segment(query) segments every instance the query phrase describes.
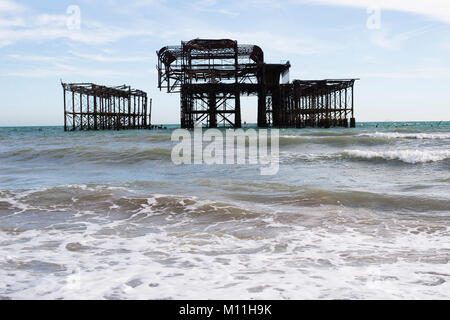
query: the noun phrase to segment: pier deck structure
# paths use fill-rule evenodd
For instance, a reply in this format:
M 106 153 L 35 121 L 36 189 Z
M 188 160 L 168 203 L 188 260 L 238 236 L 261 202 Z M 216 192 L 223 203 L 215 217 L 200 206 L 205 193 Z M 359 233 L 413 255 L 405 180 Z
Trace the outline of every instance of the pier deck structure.
M 182 128 L 193 128 L 196 123 L 200 123 L 209 128 L 225 127 L 241 128 L 241 95 L 253 95 L 258 97 L 258 105 L 257 122 L 259 127 L 314 127 L 349 126 L 354 127 L 356 123 L 354 115 L 354 84 L 357 79 L 301 80 L 289 81 L 290 62 L 272 64 L 264 62 L 264 54 L 260 46 L 239 44 L 235 40 L 225 39 L 195 39 L 176 46 L 167 46 L 157 51 L 158 88 L 169 93 L 180 93 L 181 123 Z
M 141 129 L 146 129 L 151 128 L 151 116 L 152 100 L 147 98 L 147 93 L 141 90 L 133 89 L 129 86 L 125 85 L 116 87 L 110 87 L 89 83 L 62 83 L 64 98 L 64 131 L 87 130 L 102 130 Z

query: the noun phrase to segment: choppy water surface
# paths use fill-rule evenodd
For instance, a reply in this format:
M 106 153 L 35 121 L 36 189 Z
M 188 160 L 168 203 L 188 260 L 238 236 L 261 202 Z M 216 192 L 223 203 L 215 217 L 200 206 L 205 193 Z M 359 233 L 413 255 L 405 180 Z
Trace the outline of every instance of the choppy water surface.
M 244 165 L 234 166 L 174 165 L 171 161 L 170 131 L 138 131 L 64 133 L 61 128 L 0 128 L 0 298 L 74 299 L 222 299 L 251 298 L 290 299 L 450 298 L 450 123 L 400 123 L 366 124 L 354 129 L 281 129 L 280 148 L 280 170 L 277 176 L 260 176 L 259 167 Z

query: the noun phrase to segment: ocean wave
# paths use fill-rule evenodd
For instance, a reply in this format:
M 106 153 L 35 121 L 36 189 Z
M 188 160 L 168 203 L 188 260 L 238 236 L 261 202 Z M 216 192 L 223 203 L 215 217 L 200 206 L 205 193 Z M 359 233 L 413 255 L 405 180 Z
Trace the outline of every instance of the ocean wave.
M 163 160 L 170 159 L 171 150 L 163 148 L 152 148 L 147 150 L 140 148 L 124 148 L 116 150 L 92 146 L 73 146 L 69 147 L 57 147 L 49 149 L 41 149 L 27 148 L 0 154 L 0 159 L 11 159 L 15 161 L 34 161 L 51 160 L 77 162 L 88 162 L 106 164 L 117 164 L 121 165 L 126 164 L 136 164 L 144 161 L 157 160 Z
M 132 135 L 115 136 L 114 138 L 121 141 L 121 142 L 128 141 L 133 142 L 131 143 L 143 142 L 154 141 L 159 142 L 157 141 L 164 142 L 169 142 L 170 144 L 170 140 L 171 136 L 168 134 L 152 134 L 148 135 L 140 134 L 137 133 Z
M 248 185 L 242 184 L 233 188 L 229 187 L 225 187 L 225 189 L 233 192 L 227 193 L 229 197 L 240 202 L 255 203 L 266 205 L 276 211 L 289 210 L 289 206 L 308 208 L 324 207 L 329 209 L 333 207 L 368 209 L 384 212 L 393 212 L 397 213 L 402 212 L 426 213 L 427 215 L 432 212 L 450 213 L 450 200 L 431 196 L 419 195 L 392 194 L 377 192 L 371 192 L 349 189 L 350 190 L 332 189 L 289 185 L 271 184 L 256 184 Z
M 435 140 L 446 139 L 450 139 L 450 133 L 438 133 L 440 132 L 432 133 L 409 133 L 389 132 L 377 132 L 373 133 L 365 133 L 358 136 L 365 137 L 381 138 L 394 139 L 430 139 Z
M 25 226 L 34 225 L 27 230 L 18 230 L 2 224 L 0 235 L 0 256 L 4 257 L 0 271 L 0 295 L 7 298 L 83 299 L 228 299 L 238 295 L 247 299 L 302 299 L 327 298 L 331 299 L 374 298 L 449 298 L 448 247 L 441 245 L 449 242 L 450 232 L 447 219 L 428 214 L 425 219 L 413 219 L 409 216 L 373 213 L 363 209 L 347 211 L 337 206 L 333 209 L 317 207 L 309 209 L 300 208 L 287 212 L 272 211 L 262 217 L 238 220 L 232 215 L 199 214 L 189 220 L 180 215 L 131 214 L 119 209 L 114 213 L 96 214 L 104 220 L 87 219 L 85 215 L 78 220 L 68 220 L 68 214 L 53 213 L 66 226 L 36 227 L 43 217 L 31 214 L 21 217 Z M 76 192 L 95 190 L 107 193 L 118 190 L 100 186 L 61 186 Z M 168 195 L 154 195 L 147 204 L 156 210 L 160 199 L 162 205 L 168 199 L 182 198 Z M 370 194 L 360 194 L 361 200 L 376 205 L 380 200 Z M 336 198 L 351 203 L 356 201 L 349 193 L 336 193 Z M 194 203 L 176 204 L 181 207 L 208 205 L 203 199 Z M 306 195 L 310 197 L 329 197 L 323 189 Z M 78 223 L 84 223 L 84 229 L 78 229 Z M 422 204 L 420 197 L 416 204 Z
M 85 215 L 97 214 L 98 218 L 104 217 L 106 213 L 111 218 L 138 220 L 149 217 L 160 216 L 184 215 L 197 216 L 206 215 L 211 218 L 227 219 L 252 216 L 255 212 L 224 202 L 199 198 L 194 196 L 183 196 L 164 194 L 137 194 L 132 188 L 116 187 L 104 185 L 82 185 L 67 185 L 45 188 L 17 191 L 0 190 L 0 211 L 8 215 L 35 212 L 60 212 Z M 53 223 L 52 218 L 46 222 Z
M 305 132 L 305 135 L 323 137 L 343 136 L 353 136 L 357 135 L 357 133 L 353 131 L 342 129 L 344 130 L 334 131 L 330 130 L 321 130 L 311 131 Z
M 288 197 L 281 203 L 290 204 L 294 204 L 300 206 L 313 206 L 334 205 L 354 208 L 375 209 L 373 210 L 389 211 L 393 210 L 396 212 L 404 210 L 410 212 L 450 212 L 450 201 L 445 199 L 439 199 L 430 197 L 412 196 L 378 193 L 358 191 L 353 190 L 345 191 L 341 191 L 318 189 L 310 189 L 302 192 L 302 194 L 292 197 Z
M 253 197 L 248 204 L 230 199 L 219 203 L 216 194 L 209 192 L 198 198 L 190 195 L 161 194 L 133 191 L 133 186 L 84 184 L 64 185 L 36 190 L 21 190 L 0 191 L 0 197 L 30 205 L 34 209 L 0 221 L 0 256 L 4 257 L 0 271 L 0 296 L 15 299 L 39 298 L 52 299 L 174 299 L 226 299 L 240 295 L 247 299 L 380 298 L 449 298 L 448 248 L 442 245 L 449 242 L 450 232 L 448 217 L 449 200 L 430 197 L 426 195 L 406 196 L 399 194 L 316 189 L 267 181 L 249 182 L 240 179 L 235 195 L 242 195 L 247 190 L 276 203 L 269 204 L 261 213 L 258 199 Z M 411 218 L 412 214 L 397 214 L 404 210 L 423 213 L 420 219 Z M 389 213 L 380 213 L 385 207 Z
M 356 145 L 367 145 L 369 146 L 389 143 L 386 139 L 373 137 L 363 136 L 342 135 L 336 136 L 325 136 L 321 137 L 313 136 L 291 136 L 285 135 L 280 137 L 279 142 L 281 146 L 285 145 L 302 144 L 322 144 L 339 146 Z
M 410 164 L 414 164 L 436 162 L 445 160 L 450 158 L 450 151 L 440 150 L 402 150 L 380 151 L 352 150 L 347 150 L 342 153 L 342 155 L 352 158 L 365 159 L 370 160 L 375 159 L 394 160 L 399 161 Z

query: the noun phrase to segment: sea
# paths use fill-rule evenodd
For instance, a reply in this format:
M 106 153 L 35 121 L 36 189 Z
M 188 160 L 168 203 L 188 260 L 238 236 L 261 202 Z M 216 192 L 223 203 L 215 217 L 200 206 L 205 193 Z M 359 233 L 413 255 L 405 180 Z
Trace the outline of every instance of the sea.
M 378 123 L 358 123 L 356 128 L 304 129 L 280 129 L 278 174 L 262 176 L 259 167 L 251 164 L 227 165 L 186 164 L 176 165 L 171 160 L 173 125 L 165 130 L 143 130 L 64 132 L 62 127 L 0 127 L 0 299 L 328 299 L 450 299 L 450 122 Z

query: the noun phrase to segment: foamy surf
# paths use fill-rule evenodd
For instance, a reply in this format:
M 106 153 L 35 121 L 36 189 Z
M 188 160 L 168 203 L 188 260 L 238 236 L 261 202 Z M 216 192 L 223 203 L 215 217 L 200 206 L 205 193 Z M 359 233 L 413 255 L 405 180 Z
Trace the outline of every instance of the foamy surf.
M 331 299 L 432 298 L 449 298 L 448 256 L 440 244 L 450 237 L 444 218 L 430 218 L 421 223 L 402 216 L 392 219 L 362 210 L 357 212 L 325 206 L 304 213 L 284 210 L 259 215 L 242 215 L 238 217 L 223 215 L 208 220 L 213 211 L 176 219 L 173 215 L 149 216 L 150 221 L 108 217 L 82 221 L 83 228 L 77 229 L 69 219 L 67 229 L 59 225 L 40 230 L 28 230 L 21 233 L 0 232 L 0 254 L 6 258 L 1 262 L 0 275 L 1 279 L 0 294 L 6 297 L 21 299 L 40 297 L 46 299 L 189 299 L 193 297 L 200 299 L 229 299 L 237 296 L 247 299 Z
M 437 140 L 450 139 L 450 133 L 443 133 L 439 132 L 431 133 L 409 133 L 389 132 L 377 132 L 373 133 L 364 133 L 359 135 L 359 136 L 364 137 L 383 138 L 392 139 L 420 139 L 424 140 L 426 139 Z
M 351 150 L 346 150 L 343 154 L 353 158 L 366 159 L 373 159 L 396 160 L 410 164 L 426 163 L 442 161 L 450 158 L 450 151 L 422 150 L 404 150 L 382 151 Z
M 285 146 L 300 144 L 315 144 L 319 145 L 342 146 L 357 145 L 370 146 L 390 143 L 386 139 L 378 137 L 360 136 L 353 135 L 319 136 L 280 136 L 280 145 Z

